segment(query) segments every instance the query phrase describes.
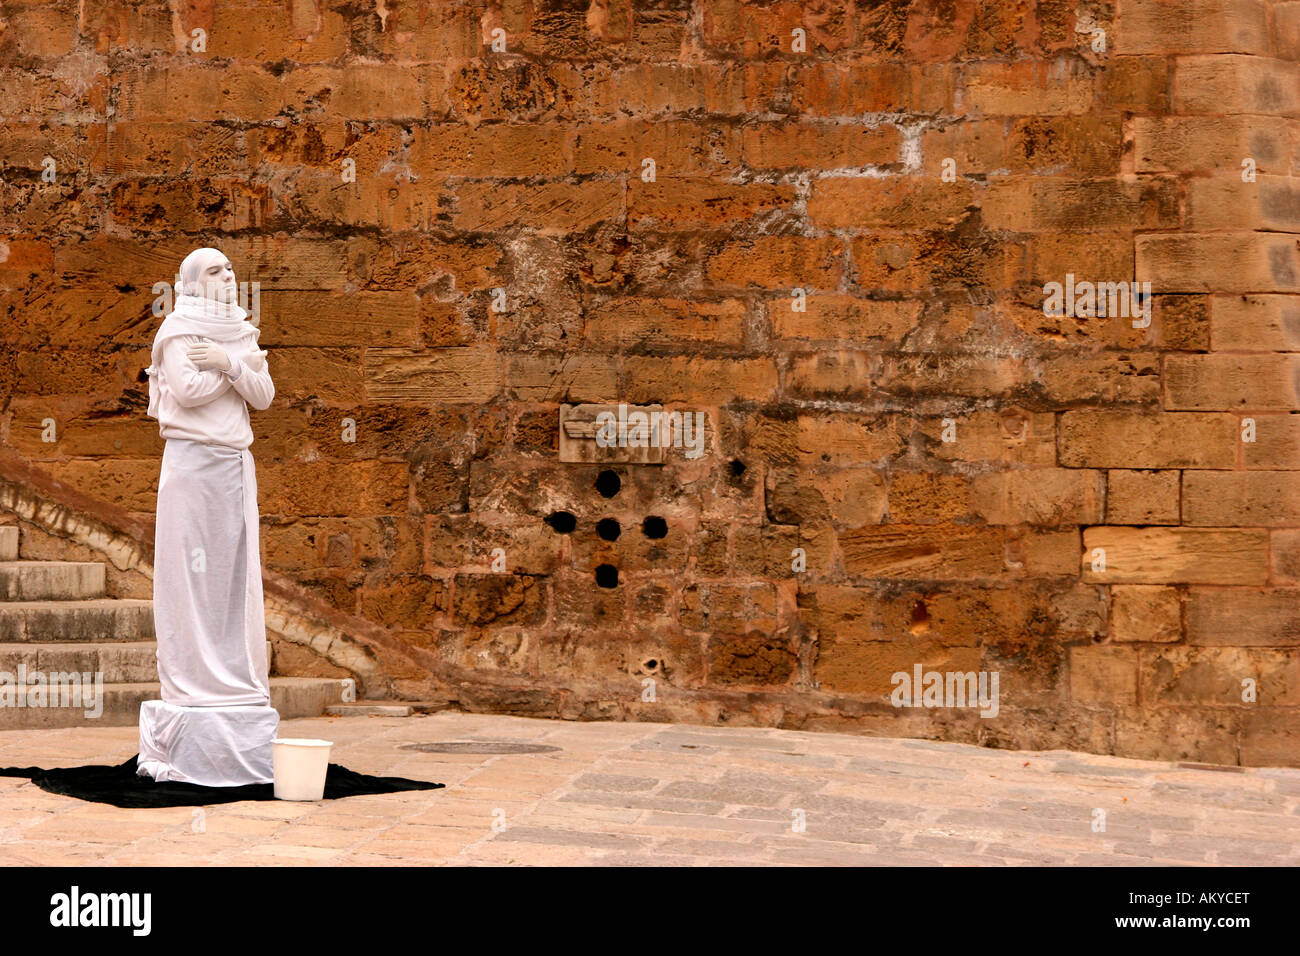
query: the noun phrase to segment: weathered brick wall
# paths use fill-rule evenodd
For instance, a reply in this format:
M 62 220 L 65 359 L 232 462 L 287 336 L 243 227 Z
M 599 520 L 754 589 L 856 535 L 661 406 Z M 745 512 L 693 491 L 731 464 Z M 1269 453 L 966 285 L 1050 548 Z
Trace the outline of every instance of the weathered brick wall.
M 273 408 L 254 415 L 266 568 L 400 636 L 412 661 L 394 685 L 411 698 L 449 693 L 467 707 L 546 715 L 765 724 L 1230 763 L 1300 765 L 1300 424 L 1294 416 L 1300 328 L 1300 3 L 1261 0 L 664 2 L 480 3 L 344 0 L 0 2 L 2 441 L 60 480 L 139 514 L 152 510 L 162 443 L 145 411 L 152 291 L 194 246 L 217 245 L 261 292 L 263 338 L 279 392 Z M 560 402 L 660 403 L 708 413 L 709 453 L 696 461 L 671 448 L 666 466 L 619 466 L 621 491 L 602 498 L 595 467 L 557 461 Z M 996 672 L 1000 710 L 891 706 L 894 673 Z M 1044 314 L 1048 283 L 1149 281 L 1151 319 Z M 562 510 L 578 519 L 568 534 L 545 521 Z M 617 587 L 596 585 L 600 564 L 618 568 Z M 647 515 L 666 519 L 666 537 L 643 533 Z M 608 516 L 622 528 L 611 543 L 594 530 Z M 324 667 L 291 654 L 280 666 Z

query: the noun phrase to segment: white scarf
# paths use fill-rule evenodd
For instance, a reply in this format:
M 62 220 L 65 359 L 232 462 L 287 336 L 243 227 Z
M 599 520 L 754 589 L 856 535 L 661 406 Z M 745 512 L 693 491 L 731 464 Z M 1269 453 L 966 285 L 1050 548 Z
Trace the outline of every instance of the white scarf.
M 231 343 L 251 333 L 255 344 L 261 330 L 245 320 L 249 313 L 236 303 L 228 303 L 198 295 L 182 293 L 177 296 L 173 311 L 166 316 L 155 337 L 151 355 L 152 365 L 145 370 L 149 377 L 149 404 L 147 414 L 156 418 L 158 409 L 158 382 L 162 364 L 163 342 L 177 335 L 196 335 L 205 337 L 218 343 Z

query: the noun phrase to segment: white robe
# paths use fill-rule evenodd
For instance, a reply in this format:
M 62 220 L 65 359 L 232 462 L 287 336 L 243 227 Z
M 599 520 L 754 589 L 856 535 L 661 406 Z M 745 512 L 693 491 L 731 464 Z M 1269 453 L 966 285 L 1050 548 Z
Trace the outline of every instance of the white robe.
M 138 773 L 160 781 L 183 781 L 211 787 L 272 782 L 271 740 L 276 736 L 280 715 L 271 707 L 261 569 L 255 464 L 249 448 L 169 436 L 162 459 L 156 514 L 153 606 L 162 701 L 147 701 L 141 706 Z M 162 375 L 154 362 L 151 409 L 161 406 L 196 420 L 220 395 L 233 411 L 228 395 L 236 390 L 229 373 L 197 369 L 183 356 L 193 337 L 174 334 L 160 345 Z M 261 399 L 270 386 L 268 370 L 238 366 L 238 378 Z M 221 435 L 240 435 L 240 422 L 222 422 Z M 241 397 L 237 407 L 247 428 L 247 410 Z M 245 354 L 228 345 L 236 363 Z

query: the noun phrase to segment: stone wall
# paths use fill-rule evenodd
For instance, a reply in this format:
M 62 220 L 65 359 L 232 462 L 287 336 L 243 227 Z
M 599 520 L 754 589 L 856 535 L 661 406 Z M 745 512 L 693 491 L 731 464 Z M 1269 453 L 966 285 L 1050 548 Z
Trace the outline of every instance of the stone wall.
M 1300 425 L 1295 416 L 1300 313 L 1300 3 L 1262 0 L 661 2 L 454 3 L 408 0 L 117 0 L 2 3 L 0 7 L 0 441 L 57 480 L 139 516 L 152 511 L 162 442 L 145 412 L 154 291 L 195 246 L 221 247 L 243 281 L 256 282 L 277 401 L 254 417 L 266 571 L 398 638 L 410 660 L 387 686 L 412 699 L 450 696 L 465 708 L 550 716 L 774 725 L 1222 763 L 1300 765 Z M 560 463 L 557 441 L 561 403 L 661 403 L 708 416 L 706 454 L 668 448 L 665 465 Z M 997 716 L 968 707 L 894 707 L 895 676 L 930 672 L 998 675 Z M 1103 317 L 1082 314 L 1081 283 L 1139 282 L 1151 291 Z M 1048 314 L 1051 282 L 1076 293 L 1063 314 Z M 597 534 L 604 518 L 619 522 L 616 541 Z

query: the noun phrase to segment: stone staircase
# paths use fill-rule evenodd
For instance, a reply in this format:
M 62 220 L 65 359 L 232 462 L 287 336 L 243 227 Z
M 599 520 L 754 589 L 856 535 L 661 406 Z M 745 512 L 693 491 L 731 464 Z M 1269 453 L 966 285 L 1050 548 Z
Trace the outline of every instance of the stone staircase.
M 0 730 L 135 725 L 142 701 L 162 698 L 157 676 L 151 600 L 106 597 L 106 566 L 99 562 L 19 560 L 19 527 L 0 525 L 0 674 Z M 41 706 L 39 691 L 28 685 L 25 694 L 15 686 L 11 704 L 4 681 L 16 681 L 21 666 L 27 674 L 76 673 L 102 674 L 102 714 L 87 717 L 88 706 Z M 320 716 L 343 699 L 344 683 L 333 679 L 271 677 L 272 704 L 283 719 Z M 57 687 L 53 695 L 46 691 L 47 702 L 59 693 Z

